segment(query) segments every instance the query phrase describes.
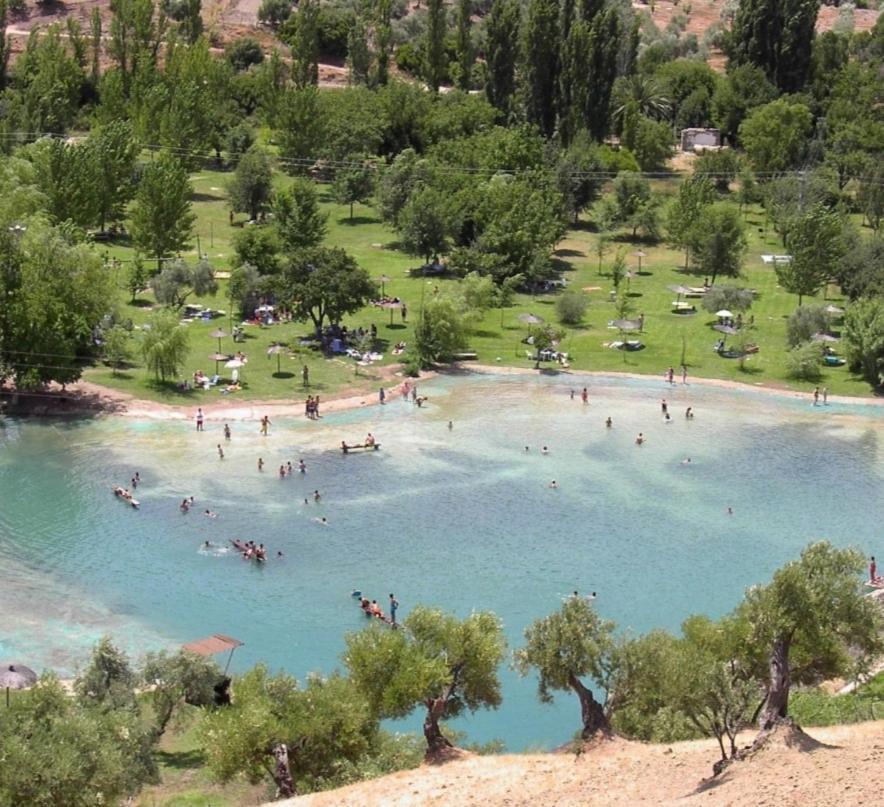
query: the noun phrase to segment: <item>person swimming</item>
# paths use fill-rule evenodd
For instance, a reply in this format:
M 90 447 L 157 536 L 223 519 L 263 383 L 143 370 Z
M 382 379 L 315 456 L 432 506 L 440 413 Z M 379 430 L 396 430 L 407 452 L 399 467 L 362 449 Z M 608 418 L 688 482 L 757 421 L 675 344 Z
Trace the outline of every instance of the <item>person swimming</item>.
M 211 518 L 216 518 L 217 514 L 209 509 L 205 509 L 203 516 Z
M 180 506 L 180 510 L 185 513 L 189 511 L 190 507 L 190 503 L 188 499 L 184 498 Z
M 313 496 L 315 502 L 319 502 L 321 498 L 320 492 L 317 490 L 315 490 Z
M 611 428 L 613 424 L 612 418 L 609 416 L 606 420 L 605 424 L 607 428 Z
M 259 457 L 257 463 L 257 467 L 259 471 L 263 471 L 264 463 L 263 458 Z
M 559 487 L 557 482 L 556 480 L 552 480 L 549 484 L 548 488 L 556 489 Z
M 303 459 L 299 459 L 298 468 L 299 466 L 299 472 L 303 474 L 304 473 L 306 473 L 306 465 Z
M 547 446 L 545 445 L 544 445 L 541 450 L 541 453 L 545 455 L 548 454 L 549 454 L 549 450 Z
M 313 519 L 313 521 L 317 523 L 326 526 L 330 525 L 327 519 L 327 518 L 323 516 L 324 517 L 318 517 Z
M 644 443 L 645 439 L 643 435 L 643 433 L 639 433 L 635 441 L 636 445 L 641 445 Z

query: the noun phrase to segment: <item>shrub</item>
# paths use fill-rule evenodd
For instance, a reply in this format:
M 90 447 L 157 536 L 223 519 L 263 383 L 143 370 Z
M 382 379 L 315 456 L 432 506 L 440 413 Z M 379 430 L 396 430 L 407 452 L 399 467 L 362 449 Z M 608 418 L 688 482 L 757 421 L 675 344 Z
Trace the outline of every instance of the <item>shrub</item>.
M 235 71 L 240 71 L 248 69 L 252 65 L 262 64 L 264 57 L 263 50 L 258 42 L 254 39 L 250 37 L 244 37 L 227 45 L 225 49 L 225 58 Z
M 723 309 L 740 312 L 745 311 L 751 306 L 754 298 L 750 290 L 743 288 L 727 286 L 713 287 L 704 295 L 702 304 L 704 309 L 712 313 Z
M 793 379 L 816 382 L 822 377 L 821 368 L 821 352 L 818 346 L 811 342 L 806 342 L 792 348 L 787 355 L 786 364 L 787 375 Z
M 827 321 L 824 309 L 820 306 L 801 306 L 790 315 L 787 324 L 787 341 L 790 347 L 795 347 L 802 343 L 809 341 L 813 335 L 827 329 Z
M 588 298 L 580 292 L 575 290 L 568 290 L 558 297 L 556 304 L 556 310 L 560 323 L 571 325 L 577 325 L 581 323 L 589 304 Z

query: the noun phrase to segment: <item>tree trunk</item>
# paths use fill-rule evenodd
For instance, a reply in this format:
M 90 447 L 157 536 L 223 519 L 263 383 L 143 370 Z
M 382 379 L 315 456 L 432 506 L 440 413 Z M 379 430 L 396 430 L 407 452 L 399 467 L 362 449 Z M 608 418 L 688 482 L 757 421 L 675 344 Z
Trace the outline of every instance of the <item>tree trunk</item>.
M 575 692 L 580 700 L 583 727 L 581 735 L 584 739 L 590 739 L 599 733 L 608 738 L 612 734 L 609 721 L 602 706 L 594 697 L 592 693 L 573 673 L 569 673 L 569 684 Z
M 451 742 L 442 734 L 438 723 L 444 711 L 445 700 L 444 696 L 427 701 L 427 714 L 423 726 L 423 730 L 427 745 L 427 756 L 432 756 L 448 748 L 453 747 Z
M 277 788 L 276 798 L 287 798 L 295 795 L 295 790 L 289 764 L 289 755 L 287 745 L 282 742 L 272 747 L 272 753 L 276 760 L 275 766 L 272 776 Z
M 787 716 L 791 680 L 789 660 L 791 637 L 781 637 L 774 642 L 769 656 L 769 680 L 767 696 L 758 724 L 763 731 L 771 728 Z
M 349 207 L 350 207 L 350 220 L 352 221 L 354 213 L 354 204 L 351 200 Z

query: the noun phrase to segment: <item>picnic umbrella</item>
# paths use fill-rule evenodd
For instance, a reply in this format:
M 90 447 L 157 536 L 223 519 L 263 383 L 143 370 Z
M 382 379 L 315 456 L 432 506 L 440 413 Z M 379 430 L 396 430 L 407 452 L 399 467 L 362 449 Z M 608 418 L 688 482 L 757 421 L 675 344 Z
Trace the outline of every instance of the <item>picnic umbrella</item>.
M 544 320 L 542 318 L 530 313 L 525 314 L 521 314 L 518 318 L 523 323 L 531 325 L 535 325 L 542 324 Z
M 713 329 L 719 332 L 729 335 L 735 335 L 739 330 L 732 326 L 721 324 L 713 325 Z
M 233 369 L 238 371 L 238 369 L 244 366 L 245 362 L 237 358 L 233 358 L 225 363 L 225 368 Z M 238 372 L 235 376 L 235 380 L 238 379 Z
M 715 315 L 719 318 L 731 318 L 734 316 L 733 313 L 726 309 L 718 310 Z
M 229 356 L 230 355 L 218 352 L 210 355 L 209 359 L 215 362 L 215 374 L 218 375 L 218 366 L 219 362 L 228 360 Z
M 631 254 L 638 259 L 638 272 L 641 273 L 641 262 L 643 258 L 647 257 L 647 253 L 640 249 Z
M 629 270 L 624 273 L 624 277 L 627 279 L 627 292 L 629 291 L 631 279 L 635 278 L 639 276 L 639 272 L 634 272 Z
M 390 282 L 391 278 L 385 275 L 381 275 L 379 279 L 381 283 L 381 297 L 385 297 L 385 283 Z
M 31 687 L 37 682 L 38 678 L 37 674 L 27 666 L 17 663 L 5 663 L 0 668 L 0 687 L 6 688 L 6 705 L 9 706 L 9 693 L 10 689 L 26 689 Z
M 285 348 L 281 345 L 277 344 L 274 344 L 268 347 L 267 352 L 268 358 L 274 354 L 277 356 L 277 373 L 280 373 L 281 369 L 280 364 L 280 357 Z
M 838 337 L 827 333 L 822 332 L 818 332 L 812 335 L 811 339 L 816 342 L 830 342 L 832 343 L 841 341 Z
M 225 338 L 228 334 L 224 330 L 219 328 L 211 332 L 210 337 L 218 339 L 218 354 L 221 350 L 221 339 Z
M 377 307 L 385 308 L 390 310 L 390 325 L 393 326 L 393 311 L 397 309 L 401 309 L 403 304 L 400 302 L 389 301 L 384 301 L 375 304 L 379 306 Z

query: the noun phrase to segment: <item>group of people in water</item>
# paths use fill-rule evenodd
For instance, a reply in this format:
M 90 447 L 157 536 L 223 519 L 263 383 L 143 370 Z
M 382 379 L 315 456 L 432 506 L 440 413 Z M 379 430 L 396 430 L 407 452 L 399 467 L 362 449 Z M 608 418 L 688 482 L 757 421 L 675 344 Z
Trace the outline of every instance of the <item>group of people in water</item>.
M 399 607 L 399 603 L 394 594 L 389 593 L 389 616 L 385 614 L 376 599 L 370 600 L 362 594 L 361 590 L 355 590 L 350 594 L 353 598 L 358 600 L 361 609 L 367 618 L 376 618 L 394 628 L 398 627 L 397 618 L 397 611 Z

